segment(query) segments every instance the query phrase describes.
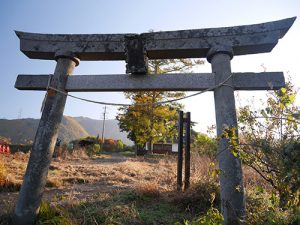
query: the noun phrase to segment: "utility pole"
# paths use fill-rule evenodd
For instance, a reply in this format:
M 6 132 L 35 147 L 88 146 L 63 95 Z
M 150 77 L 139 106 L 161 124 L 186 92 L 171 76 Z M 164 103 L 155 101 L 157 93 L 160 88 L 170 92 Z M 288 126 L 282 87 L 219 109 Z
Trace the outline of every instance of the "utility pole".
M 106 104 L 104 108 L 103 119 L 102 129 L 101 142 L 101 149 L 102 147 L 102 146 L 104 142 L 104 135 L 105 127 L 106 113 L 106 106 L 107 108 Z
M 22 108 L 20 108 L 18 112 L 18 119 L 21 119 L 22 117 Z

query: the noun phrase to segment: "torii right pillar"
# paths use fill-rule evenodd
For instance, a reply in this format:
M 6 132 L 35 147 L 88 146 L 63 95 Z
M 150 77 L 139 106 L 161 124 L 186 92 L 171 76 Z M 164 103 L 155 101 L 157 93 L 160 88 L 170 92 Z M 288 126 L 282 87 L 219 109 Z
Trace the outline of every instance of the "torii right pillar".
M 229 225 L 236 225 L 245 224 L 245 204 L 243 182 L 243 176 L 240 157 L 236 157 L 232 154 L 228 140 L 224 139 L 220 139 L 218 146 L 218 158 L 220 173 L 220 182 L 221 208 L 222 214 L 224 217 L 224 224 Z M 217 133 L 218 137 L 220 137 L 226 128 L 237 128 L 237 121 L 233 82 L 231 75 L 231 66 L 230 62 L 233 56 L 233 52 L 231 47 L 223 46 L 217 46 L 210 49 L 207 56 L 207 60 L 211 63 L 212 68 L 215 78 L 215 84 L 217 85 L 226 80 L 227 82 L 214 90 L 215 108 L 216 115 Z

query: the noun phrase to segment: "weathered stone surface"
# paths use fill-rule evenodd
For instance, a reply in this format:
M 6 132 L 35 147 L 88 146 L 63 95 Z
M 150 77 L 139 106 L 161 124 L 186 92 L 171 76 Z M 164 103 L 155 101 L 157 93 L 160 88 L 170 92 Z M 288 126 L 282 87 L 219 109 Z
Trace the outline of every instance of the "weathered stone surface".
M 38 213 L 44 189 L 47 179 L 48 169 L 50 165 L 58 133 L 59 126 L 62 118 L 67 96 L 52 91 L 48 93 L 45 105 L 33 145 L 28 164 L 17 202 L 13 222 L 14 225 L 31 225 L 35 224 L 36 217 Z M 70 55 L 65 55 L 65 58 L 59 58 L 57 64 L 51 84 L 51 85 L 60 90 L 65 91 L 65 86 L 67 82 L 67 76 L 71 74 L 76 64 L 76 60 L 69 59 Z
M 224 138 L 220 138 L 218 145 L 218 149 L 217 158 L 219 163 L 220 175 L 220 185 L 221 207 L 222 214 L 224 218 L 224 224 L 237 225 L 245 224 L 245 204 L 243 184 L 243 177 L 240 158 L 233 155 L 232 152 L 232 148 L 228 140 Z M 230 55 L 225 54 L 221 51 L 222 53 L 214 55 L 211 60 L 212 70 L 215 74 L 215 83 L 217 84 L 228 78 L 226 84 L 229 86 L 223 86 L 218 88 L 214 91 L 215 107 L 217 131 L 218 137 L 221 137 L 225 129 L 237 129 L 237 124 L 236 109 L 235 105 L 234 90 L 231 86 L 233 85 L 233 80 L 230 76 L 231 72 L 230 59 L 231 59 Z M 237 130 L 234 131 L 237 137 Z
M 233 79 L 234 89 L 237 90 L 277 90 L 285 86 L 285 80 L 283 72 L 269 72 L 255 73 L 251 73 L 247 72 L 249 73 L 233 73 Z
M 125 75 L 76 75 L 68 77 L 66 88 L 66 91 L 71 92 L 104 91 L 129 91 L 148 90 L 183 91 L 200 91 L 215 86 L 215 79 L 213 73 L 206 73 L 200 74 L 194 73 L 196 74 L 175 74 L 153 75 L 143 75 L 139 76 Z M 269 90 L 273 89 L 275 90 L 285 86 L 285 82 L 284 77 L 282 72 L 265 72 L 263 73 L 233 73 L 233 82 L 235 90 Z M 46 90 L 47 85 L 48 83 L 49 75 L 18 75 L 15 86 L 18 90 Z
M 295 17 L 282 20 L 260 24 L 219 28 L 215 28 L 160 32 L 144 33 L 140 35 L 145 39 L 145 46 L 148 58 L 151 59 L 177 58 L 191 58 L 195 57 L 199 58 L 206 57 L 208 51 L 212 46 L 219 45 L 224 45 L 231 46 L 235 55 L 242 55 L 269 52 L 285 34 L 294 22 Z M 21 51 L 30 58 L 41 59 L 54 59 L 55 52 L 59 50 L 72 51 L 82 60 L 125 60 L 125 46 L 124 41 L 126 36 L 135 34 L 91 34 L 79 35 L 57 34 L 42 34 L 21 32 L 17 31 L 16 33 L 21 42 Z
M 43 34 L 22 32 L 16 31 L 17 36 L 20 38 L 20 50 L 26 55 L 30 58 L 37 59 L 54 59 L 55 53 L 58 51 L 69 51 L 73 52 L 82 60 L 124 60 L 125 58 L 124 52 L 125 48 L 124 43 L 124 36 L 129 34 L 84 34 L 80 35 L 58 34 Z

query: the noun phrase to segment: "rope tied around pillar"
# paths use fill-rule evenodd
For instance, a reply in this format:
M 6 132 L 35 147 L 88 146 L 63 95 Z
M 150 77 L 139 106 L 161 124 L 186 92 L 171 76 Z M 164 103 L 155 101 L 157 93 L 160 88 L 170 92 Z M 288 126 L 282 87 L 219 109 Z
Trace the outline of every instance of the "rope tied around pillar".
M 46 100 L 48 96 L 53 96 L 54 94 L 54 90 L 51 89 L 50 86 L 53 75 L 54 74 L 49 74 L 49 76 L 47 84 L 46 91 L 41 107 L 40 111 L 41 113 L 44 109 Z

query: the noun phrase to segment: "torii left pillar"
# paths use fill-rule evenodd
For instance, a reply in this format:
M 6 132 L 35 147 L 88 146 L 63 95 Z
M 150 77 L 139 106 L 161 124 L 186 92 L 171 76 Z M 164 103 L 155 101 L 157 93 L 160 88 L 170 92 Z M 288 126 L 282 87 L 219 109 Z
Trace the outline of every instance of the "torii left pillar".
M 48 94 L 39 124 L 33 145 L 31 153 L 17 203 L 13 220 L 13 225 L 31 225 L 35 223 L 37 215 L 38 214 L 44 189 L 47 179 L 48 172 L 58 134 L 59 126 L 62 119 L 67 96 L 49 89 Z M 68 75 L 72 74 L 75 67 L 79 64 L 79 60 L 73 53 L 61 51 L 56 53 L 55 57 L 57 62 L 53 78 L 50 85 L 58 90 L 65 91 Z

